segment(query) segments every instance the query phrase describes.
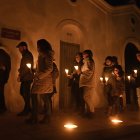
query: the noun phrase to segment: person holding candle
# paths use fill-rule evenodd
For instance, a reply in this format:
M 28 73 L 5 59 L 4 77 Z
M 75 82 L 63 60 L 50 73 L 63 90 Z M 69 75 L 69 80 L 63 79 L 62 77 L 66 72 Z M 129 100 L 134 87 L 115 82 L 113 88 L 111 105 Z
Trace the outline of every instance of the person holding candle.
M 93 54 L 91 50 L 84 50 L 83 53 L 83 64 L 80 71 L 79 70 L 80 76 L 80 78 L 79 85 L 82 91 L 84 101 L 86 106 L 86 110 L 85 109 L 85 108 L 82 109 L 86 112 L 82 112 L 85 114 L 81 115 L 87 118 L 92 118 L 94 114 L 94 106 L 92 98 L 93 94 L 94 86 L 94 77 L 95 67 L 95 63 L 93 59 Z M 81 106 L 84 107 L 85 107 L 85 106 Z
M 51 118 L 51 99 L 53 91 L 53 78 L 52 74 L 53 70 L 53 55 L 54 53 L 52 49 L 51 45 L 48 41 L 44 39 L 41 39 L 37 41 L 37 44 L 38 58 L 36 72 L 35 72 L 33 84 L 31 90 L 32 109 L 31 115 L 26 121 L 26 123 L 30 124 L 34 124 L 38 123 L 38 95 L 40 95 L 41 98 L 46 106 L 45 107 L 45 114 L 44 112 L 43 117 L 39 122 L 42 123 L 49 123 Z
M 17 80 L 21 83 L 20 86 L 20 93 L 24 100 L 25 104 L 24 109 L 23 108 L 22 112 L 21 112 L 16 115 L 20 116 L 29 115 L 27 114 L 31 111 L 30 104 L 30 90 L 31 84 L 33 80 L 33 71 L 32 73 L 33 66 L 33 62 L 34 62 L 32 53 L 28 50 L 28 46 L 26 42 L 21 42 L 15 47 L 18 48 L 20 53 L 21 53 L 22 57 L 20 62 L 20 66 L 18 70 L 19 73 L 18 78 Z M 27 63 L 31 64 L 31 68 L 28 68 L 27 64 L 29 64 Z
M 69 84 L 68 84 L 71 88 L 71 101 L 72 109 L 75 111 L 77 111 L 81 113 L 83 111 L 81 110 L 82 108 L 81 106 L 83 105 L 82 98 L 83 100 L 81 90 L 79 87 L 79 83 L 80 75 L 78 72 L 80 71 L 81 67 L 83 64 L 83 60 L 82 53 L 80 52 L 78 52 L 75 57 L 74 64 L 72 69 L 72 73 L 68 76 L 69 80 Z
M 135 71 L 134 70 L 135 76 L 134 74 L 136 86 L 137 98 L 137 103 L 140 108 L 140 51 L 137 51 L 136 55 L 137 61 L 137 65 Z
M 104 95 L 106 99 L 108 104 L 107 109 L 107 113 L 111 112 L 108 110 L 110 110 L 111 102 L 111 88 L 109 84 L 107 84 L 107 83 L 109 79 L 112 75 L 113 69 L 113 61 L 112 56 L 107 56 L 105 59 L 103 70 L 102 75 L 103 79 L 104 79 L 102 83 L 104 83 L 104 85 L 103 89 Z
M 111 98 L 109 114 L 107 115 L 117 115 L 120 111 L 120 97 L 123 97 L 124 89 L 124 84 L 125 86 L 124 79 L 124 73 L 121 66 L 119 65 L 115 65 L 113 68 L 113 73 L 109 80 L 108 81 L 108 85 L 110 85 L 111 89 Z

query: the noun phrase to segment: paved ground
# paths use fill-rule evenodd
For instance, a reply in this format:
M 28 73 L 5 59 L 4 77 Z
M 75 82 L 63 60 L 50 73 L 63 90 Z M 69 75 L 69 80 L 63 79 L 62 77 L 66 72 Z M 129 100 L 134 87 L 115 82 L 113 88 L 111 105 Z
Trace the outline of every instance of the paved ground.
M 24 140 L 50 140 L 48 139 L 54 140 L 58 140 L 56 139 L 63 140 L 68 139 L 77 140 L 90 140 L 88 139 L 95 140 L 140 140 L 140 112 L 138 111 L 126 111 L 118 117 L 125 122 L 121 123 L 123 124 L 116 125 L 112 124 L 106 115 L 105 115 L 103 110 L 97 110 L 95 115 L 93 119 L 89 120 L 89 119 L 82 118 L 76 114 L 68 113 L 60 112 L 62 113 L 54 113 L 52 119 L 52 123 L 48 125 L 44 124 L 30 125 L 27 124 L 23 121 L 27 118 L 25 117 L 19 117 L 14 113 L 12 113 L 8 112 L 2 115 L 0 115 L 0 139 L 3 140 L 19 140 L 17 139 Z M 78 125 L 78 126 L 79 127 L 74 130 L 70 131 L 64 128 L 64 124 L 68 122 L 72 122 Z

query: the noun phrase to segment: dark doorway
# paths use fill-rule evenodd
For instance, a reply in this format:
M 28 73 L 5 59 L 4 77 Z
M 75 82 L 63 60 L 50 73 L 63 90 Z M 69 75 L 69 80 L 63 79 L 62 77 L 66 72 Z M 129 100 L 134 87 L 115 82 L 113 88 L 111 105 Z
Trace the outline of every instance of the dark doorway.
M 64 109 L 64 110 L 69 108 L 70 106 L 70 102 L 71 98 L 70 93 L 70 87 L 68 85 L 68 81 L 69 81 L 67 77 L 66 76 L 65 69 L 69 69 L 69 73 L 70 72 L 73 65 L 73 62 L 75 58 L 76 53 L 80 51 L 80 46 L 79 44 L 75 44 L 62 41 L 60 41 L 60 82 L 59 99 L 59 105 L 60 109 Z
M 125 75 L 126 73 L 125 78 L 126 78 L 125 85 L 126 100 L 126 104 L 129 105 L 136 105 L 137 103 L 137 98 L 136 91 L 135 82 L 134 80 L 130 80 L 130 82 L 127 77 L 128 75 L 132 76 L 133 71 L 136 67 L 137 64 L 136 53 L 138 50 L 138 49 L 134 44 L 130 43 L 128 43 L 125 49 Z

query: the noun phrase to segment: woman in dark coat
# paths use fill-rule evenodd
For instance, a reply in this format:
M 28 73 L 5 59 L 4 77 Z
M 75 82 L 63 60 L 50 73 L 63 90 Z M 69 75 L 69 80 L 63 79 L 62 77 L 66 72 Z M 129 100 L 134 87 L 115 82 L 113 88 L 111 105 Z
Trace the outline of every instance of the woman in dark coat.
M 74 64 L 72 70 L 73 68 L 71 75 L 69 76 L 68 74 L 69 81 L 69 85 L 71 88 L 71 103 L 72 109 L 74 109 L 76 111 L 81 111 L 81 107 L 83 104 L 82 99 L 81 90 L 79 86 L 80 74 L 79 75 L 78 70 L 80 70 L 82 65 L 83 65 L 83 61 L 82 52 L 81 54 L 80 52 L 76 54 Z M 77 69 L 74 68 L 78 67 L 77 68 Z

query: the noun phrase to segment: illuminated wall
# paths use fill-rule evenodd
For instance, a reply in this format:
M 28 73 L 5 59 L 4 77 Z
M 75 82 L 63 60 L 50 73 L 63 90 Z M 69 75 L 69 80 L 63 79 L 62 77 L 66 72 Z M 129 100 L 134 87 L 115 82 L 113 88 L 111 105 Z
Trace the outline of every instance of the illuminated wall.
M 12 68 L 9 81 L 5 89 L 5 94 L 7 106 L 9 110 L 16 112 L 22 110 L 24 103 L 19 93 L 19 84 L 16 80 L 17 76 L 17 71 L 21 57 L 18 51 L 15 47 L 18 43 L 22 40 L 27 41 L 29 48 L 32 52 L 34 56 L 36 63 L 37 58 L 36 41 L 41 38 L 45 38 L 50 41 L 55 51 L 55 56 L 57 65 L 59 66 L 59 56 L 60 40 L 61 40 L 73 43 L 78 43 L 81 47 L 81 51 L 85 49 L 91 49 L 93 52 L 96 65 L 95 80 L 95 87 L 93 101 L 96 107 L 101 107 L 105 104 L 105 100 L 101 90 L 100 86 L 99 78 L 103 68 L 104 58 L 108 55 L 114 55 L 118 56 L 119 62 L 121 64 L 124 66 L 124 58 L 123 54 L 124 52 L 125 46 L 130 40 L 139 47 L 140 37 L 140 11 L 134 6 L 127 6 L 116 8 L 114 8 L 105 3 L 101 0 L 81 0 L 83 1 L 77 0 L 74 4 L 69 0 L 28 0 L 19 0 L 21 1 L 14 0 L 10 1 L 6 0 L 1 0 L 0 5 L 2 5 L 0 9 L 0 28 L 7 28 L 17 30 L 21 32 L 21 40 L 10 39 L 0 37 L 0 41 L 4 47 L 9 53 L 11 57 L 12 63 Z M 54 104 L 55 108 L 58 108 L 59 93 L 54 97 Z M 59 91 L 59 84 L 61 84 L 58 79 L 57 83 L 58 91 Z

